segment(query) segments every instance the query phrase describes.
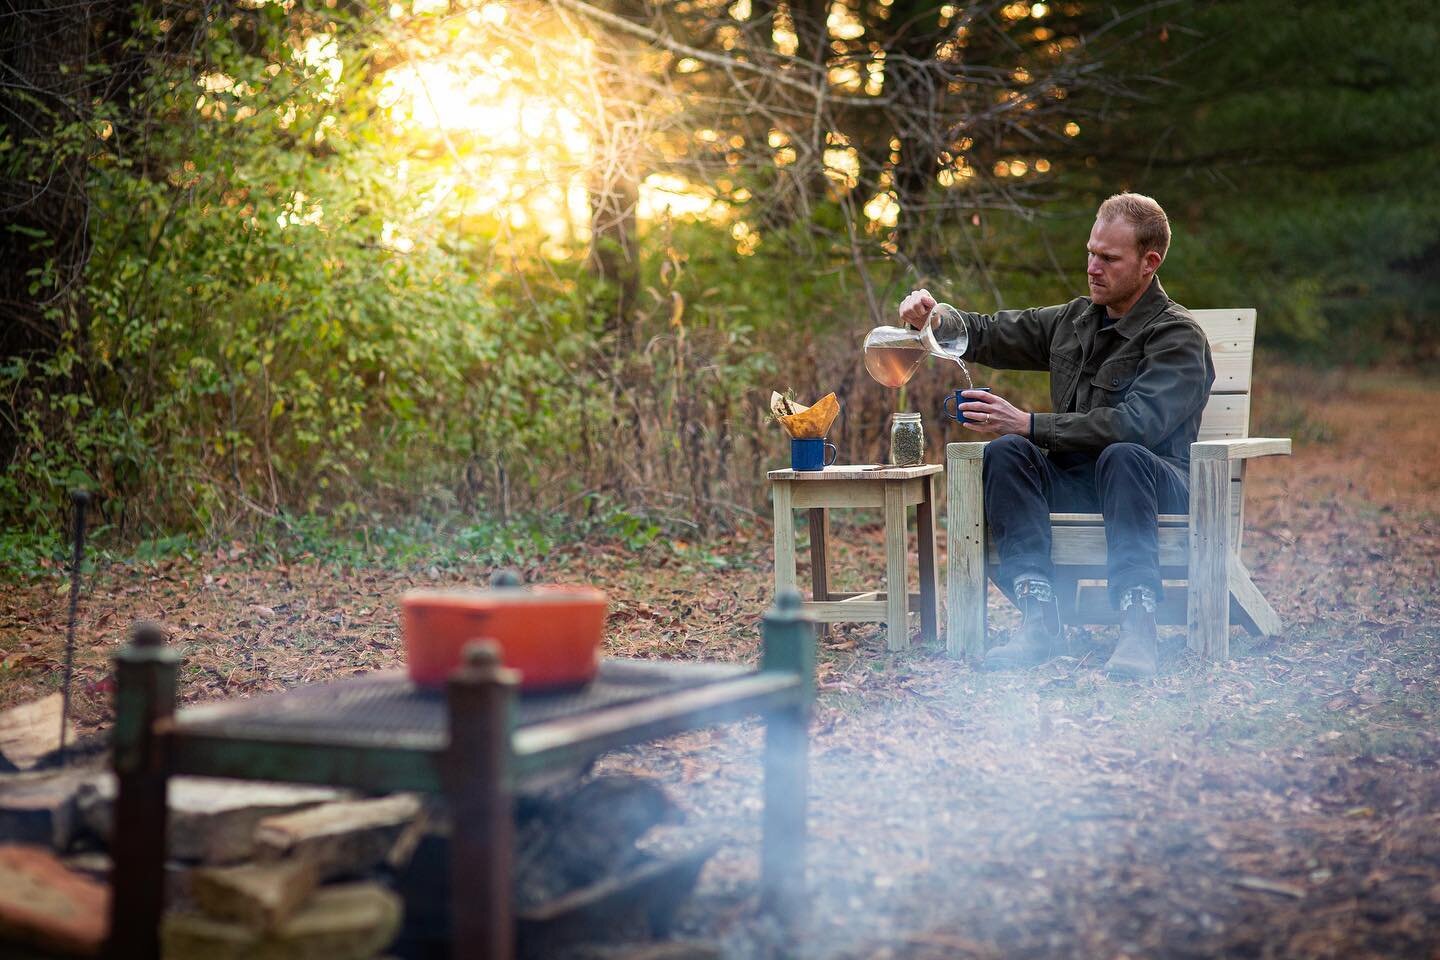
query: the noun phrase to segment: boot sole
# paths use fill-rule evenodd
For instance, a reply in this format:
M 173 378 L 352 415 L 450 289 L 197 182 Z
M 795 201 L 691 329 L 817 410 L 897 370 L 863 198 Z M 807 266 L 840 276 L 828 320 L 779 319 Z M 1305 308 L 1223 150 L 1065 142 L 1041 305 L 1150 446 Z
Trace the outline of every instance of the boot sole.
M 980 663 L 980 670 L 987 672 L 996 672 L 1029 669 L 1047 664 L 1058 658 L 1060 654 L 1056 654 L 1044 659 L 1033 661 L 1007 660 L 992 660 L 987 658 Z
M 1154 679 L 1159 671 L 1144 672 L 1122 667 L 1111 667 L 1107 665 L 1103 670 L 1109 679 L 1140 680 Z

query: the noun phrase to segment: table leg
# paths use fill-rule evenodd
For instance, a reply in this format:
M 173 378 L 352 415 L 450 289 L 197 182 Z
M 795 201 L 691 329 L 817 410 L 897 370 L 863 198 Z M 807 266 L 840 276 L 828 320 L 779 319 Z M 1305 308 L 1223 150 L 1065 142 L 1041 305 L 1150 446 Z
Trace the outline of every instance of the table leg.
M 903 486 L 897 483 L 887 483 L 885 489 L 885 533 L 887 584 L 887 646 L 890 651 L 905 650 L 909 645 L 908 625 L 907 530 L 907 513 L 903 497 Z
M 509 779 L 513 702 L 517 679 L 513 671 L 503 668 L 494 643 L 472 643 L 466 650 L 466 664 L 448 681 L 450 742 L 445 761 L 445 786 L 452 824 L 451 855 L 451 957 L 455 960 L 510 960 L 515 949 L 511 891 L 514 836 L 512 788 Z
M 809 523 L 811 550 L 812 582 L 812 600 L 824 602 L 829 600 L 828 575 L 828 510 L 824 508 L 810 508 L 809 513 Z M 818 626 L 818 634 L 821 639 L 827 639 L 829 635 L 829 624 L 823 623 Z
M 792 487 L 790 481 L 772 481 L 774 556 L 774 572 L 776 596 L 780 596 L 785 590 L 794 589 L 796 580 L 795 543 L 792 503 Z
M 131 643 L 116 656 L 117 710 L 113 739 L 113 764 L 118 779 L 112 830 L 112 892 L 106 955 L 115 960 L 157 960 L 160 956 L 160 927 L 163 913 L 168 807 L 167 737 L 155 731 L 157 722 L 173 716 L 179 655 L 164 647 L 164 636 L 155 625 L 137 624 Z
M 936 475 L 923 478 L 924 499 L 917 506 L 917 538 L 918 542 L 922 635 L 925 640 L 933 642 L 938 639 L 938 585 L 935 538 L 934 510 L 936 499 Z

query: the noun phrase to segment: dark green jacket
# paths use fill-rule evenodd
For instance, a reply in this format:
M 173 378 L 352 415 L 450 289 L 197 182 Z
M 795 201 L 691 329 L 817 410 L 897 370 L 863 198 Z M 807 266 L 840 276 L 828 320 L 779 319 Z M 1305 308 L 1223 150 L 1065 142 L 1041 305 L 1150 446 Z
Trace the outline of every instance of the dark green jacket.
M 1168 298 L 1157 277 L 1133 308 L 1107 329 L 1100 326 L 1105 310 L 1084 296 L 1062 305 L 985 314 L 962 312 L 970 341 L 964 357 L 998 369 L 1050 370 L 1053 413 L 1035 413 L 1033 441 L 1054 453 L 1094 457 L 1113 442 L 1139 443 L 1181 467 L 1189 463 L 1189 445 L 1197 439 L 1200 419 L 1215 377 L 1207 336 L 1186 309 Z M 955 335 L 957 318 L 943 316 L 937 334 L 942 340 Z

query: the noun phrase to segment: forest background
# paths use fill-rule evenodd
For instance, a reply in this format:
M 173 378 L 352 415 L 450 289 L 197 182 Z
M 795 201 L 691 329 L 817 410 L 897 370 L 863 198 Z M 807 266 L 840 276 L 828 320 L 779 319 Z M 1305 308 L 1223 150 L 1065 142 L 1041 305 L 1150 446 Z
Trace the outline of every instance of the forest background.
M 252 533 L 312 545 L 348 538 L 382 554 L 442 538 L 472 559 L 499 561 L 598 530 L 630 542 L 719 534 L 764 510 L 763 469 L 782 464 L 786 446 L 765 412 L 771 388 L 808 400 L 834 389 L 844 410 L 831 436 L 849 462 L 881 459 L 892 411 L 935 410 L 947 383 L 928 375 L 897 394 L 867 379 L 859 341 L 915 285 L 973 310 L 1060 302 L 1083 292 L 1083 245 L 1096 203 L 1123 188 L 1153 194 L 1169 210 L 1176 238 L 1162 275 L 1170 295 L 1190 307 L 1257 306 L 1262 349 L 1315 364 L 1434 365 L 1440 350 L 1440 19 L 1420 0 L 1373 4 L 1260 0 L 935 4 L 919 0 L 282 0 L 7 0 L 0 24 L 0 566 L 21 575 L 56 566 L 72 488 L 96 493 L 101 544 L 151 552 Z M 987 381 L 1023 403 L 1043 403 L 1044 376 L 985 372 Z M 931 420 L 932 459 L 947 435 Z

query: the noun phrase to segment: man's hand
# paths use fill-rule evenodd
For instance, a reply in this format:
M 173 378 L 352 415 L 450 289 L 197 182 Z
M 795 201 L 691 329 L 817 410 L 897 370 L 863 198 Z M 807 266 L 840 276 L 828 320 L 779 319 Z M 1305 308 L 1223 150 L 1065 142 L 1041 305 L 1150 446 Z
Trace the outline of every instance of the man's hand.
M 899 313 L 902 320 L 907 324 L 918 329 L 925 324 L 936 304 L 934 297 L 927 290 L 921 289 L 909 293 L 901 302 L 899 306 Z
M 993 393 L 975 390 L 963 391 L 964 402 L 958 408 L 968 419 L 962 422 L 962 426 L 974 432 L 996 436 L 1018 434 L 1028 437 L 1030 432 L 1030 414 L 1017 408 L 1003 398 Z

